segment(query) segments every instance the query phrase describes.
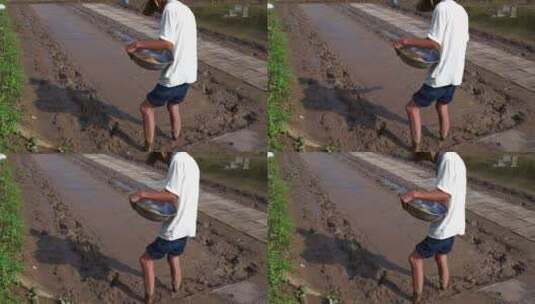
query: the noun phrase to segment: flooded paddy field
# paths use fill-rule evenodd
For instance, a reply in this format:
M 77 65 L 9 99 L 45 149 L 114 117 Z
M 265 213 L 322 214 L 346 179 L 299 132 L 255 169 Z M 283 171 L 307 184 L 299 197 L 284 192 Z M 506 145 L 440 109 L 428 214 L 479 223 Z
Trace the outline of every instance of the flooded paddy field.
M 291 258 L 293 265 L 290 282 L 296 296 L 304 298 L 307 303 L 323 303 L 327 301 L 339 301 L 343 303 L 411 303 L 412 291 L 410 266 L 407 258 L 414 247 L 426 234 L 427 224 L 410 216 L 400 207 L 398 190 L 415 188 L 410 182 L 344 153 L 283 153 L 278 156 L 290 190 L 288 204 L 296 232 L 292 240 Z M 449 259 L 452 285 L 447 291 L 439 291 L 437 270 L 432 259 L 425 261 L 426 278 L 424 285 L 425 303 L 526 303 L 532 297 L 530 281 L 534 276 L 533 263 L 535 256 L 535 243 L 468 210 L 466 234 L 456 239 L 455 247 Z M 533 201 L 517 195 L 501 192 L 504 199 L 514 202 L 524 201 L 527 205 L 534 205 Z M 495 193 L 495 188 L 488 184 L 477 189 L 486 193 Z M 514 290 L 505 288 L 507 284 L 520 288 Z M 492 292 L 504 289 L 502 296 Z M 516 297 L 516 301 L 507 302 L 511 296 Z M 475 187 L 471 181 L 469 187 Z
M 143 219 L 132 210 L 128 202 L 128 194 L 136 189 L 143 188 L 139 181 L 81 154 L 22 154 L 10 156 L 10 165 L 16 173 L 15 179 L 22 192 L 22 209 L 25 236 L 22 255 L 24 264 L 22 279 L 24 288 L 34 287 L 37 294 L 45 295 L 71 303 L 143 303 L 143 282 L 138 259 L 147 244 L 155 238 L 160 225 Z M 200 212 L 197 225 L 198 229 L 196 238 L 190 239 L 185 253 L 181 258 L 183 281 L 177 300 L 171 298 L 169 268 L 164 260 L 156 262 L 156 299 L 158 303 L 174 303 L 178 300 L 182 303 L 263 303 L 265 295 L 266 274 L 265 243 L 227 225 L 224 221 Z M 237 203 L 241 206 L 262 205 L 256 197 L 243 195 L 229 187 L 217 187 L 214 182 L 206 184 L 201 182 L 200 209 L 205 203 L 205 195 Z M 132 165 L 164 177 L 165 171 L 154 167 L 150 167 L 134 161 Z M 20 290 L 20 297 L 29 301 L 28 290 Z M 44 296 L 40 300 L 47 304 L 50 299 Z
M 266 49 L 267 43 L 267 9 L 265 4 L 246 4 L 240 3 L 230 4 L 220 4 L 216 3 L 211 5 L 195 5 L 191 8 L 197 18 L 201 28 L 215 33 L 235 37 L 247 41 L 258 47 Z
M 106 151 L 132 155 L 141 153 L 143 145 L 143 133 L 139 105 L 158 80 L 158 73 L 144 70 L 134 65 L 122 51 L 125 36 L 144 38 L 137 33 L 116 23 L 107 21 L 84 9 L 78 4 L 58 4 L 50 3 L 26 4 L 12 4 L 9 9 L 22 42 L 24 68 L 27 80 L 21 101 L 23 138 L 18 143 L 22 148 L 69 151 Z M 261 151 L 264 146 L 265 114 L 265 91 L 205 63 L 199 62 L 199 79 L 192 87 L 182 106 L 182 135 L 178 142 L 171 141 L 169 118 L 165 110 L 157 111 L 156 149 L 168 150 L 177 147 L 188 147 L 192 149 L 206 149 L 206 143 L 211 142 L 220 149 L 232 151 L 241 150 Z M 232 41 L 227 43 L 208 37 L 206 39 L 236 52 L 259 58 L 265 57 L 264 51 L 249 45 L 232 47 L 240 42 Z M 35 142 L 46 143 L 37 148 Z M 224 139 L 217 139 L 224 135 Z
M 295 150 L 296 142 L 303 141 L 311 143 L 304 150 L 351 151 L 375 151 L 401 153 L 410 149 L 410 137 L 405 105 L 425 79 L 426 71 L 414 69 L 403 64 L 392 48 L 392 40 L 407 34 L 387 23 L 360 11 L 350 4 L 334 3 L 286 3 L 278 4 L 276 9 L 284 24 L 289 43 L 290 63 L 295 76 L 290 105 L 292 111 L 286 148 Z M 447 141 L 441 142 L 438 135 L 438 120 L 433 107 L 422 110 L 423 132 L 423 150 L 430 149 L 481 150 L 532 151 L 534 142 L 533 136 L 534 124 L 527 118 L 534 114 L 534 109 L 529 102 L 535 94 L 532 90 L 517 88 L 488 71 L 475 65 L 467 64 L 464 83 L 457 91 L 450 109 L 452 131 Z M 474 36 L 472 40 L 480 42 L 481 38 Z M 422 18 L 408 13 L 409 18 Z

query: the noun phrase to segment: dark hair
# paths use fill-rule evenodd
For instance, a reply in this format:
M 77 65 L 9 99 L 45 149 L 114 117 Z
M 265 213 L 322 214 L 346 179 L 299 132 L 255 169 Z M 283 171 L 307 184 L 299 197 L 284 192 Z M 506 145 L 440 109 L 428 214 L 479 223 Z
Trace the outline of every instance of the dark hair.
M 172 152 L 151 152 L 148 156 L 146 160 L 146 164 L 153 166 L 156 162 L 160 162 L 167 166 L 170 165 L 171 160 L 174 153 Z
M 158 8 L 154 0 L 148 0 L 145 5 L 143 10 L 142 13 L 147 16 L 152 16 L 158 9 Z
M 417 10 L 423 12 L 429 12 L 433 10 L 442 0 L 421 0 L 417 3 L 416 8 Z

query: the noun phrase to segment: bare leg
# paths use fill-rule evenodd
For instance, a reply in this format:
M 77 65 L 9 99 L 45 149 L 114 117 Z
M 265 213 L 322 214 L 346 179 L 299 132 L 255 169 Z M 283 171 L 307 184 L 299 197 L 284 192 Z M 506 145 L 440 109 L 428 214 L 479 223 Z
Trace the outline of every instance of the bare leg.
M 170 104 L 168 103 L 167 107 L 170 117 L 171 124 L 172 128 L 172 135 L 174 140 L 176 140 L 179 138 L 181 130 L 181 120 L 179 104 Z
M 155 279 L 154 262 L 151 257 L 145 253 L 139 258 L 140 263 L 143 273 L 144 277 L 145 295 L 145 304 L 152 304 L 154 299 Z
M 180 287 L 182 278 L 181 274 L 180 261 L 179 256 L 168 256 L 168 261 L 170 268 L 171 272 L 172 284 L 173 293 L 177 293 Z
M 410 101 L 406 106 L 406 110 L 409 120 L 413 147 L 414 151 L 420 151 L 421 133 L 421 123 L 420 110 L 418 106 L 414 101 Z
M 420 303 L 422 297 L 424 278 L 424 266 L 423 259 L 415 250 L 409 257 L 409 262 L 411 266 L 413 283 L 413 303 Z
M 143 119 L 143 123 L 145 139 L 145 148 L 149 153 L 152 149 L 152 146 L 154 141 L 155 125 L 154 108 L 148 101 L 144 101 L 140 107 L 140 111 Z
M 440 279 L 440 285 L 442 290 L 446 290 L 448 288 L 449 284 L 449 272 L 447 259 L 447 255 L 439 254 L 435 255 L 435 260 L 439 271 Z
M 439 117 L 440 127 L 440 136 L 441 140 L 445 140 L 447 138 L 449 131 L 450 125 L 448 109 L 448 105 L 440 102 L 439 100 L 436 104 L 436 109 Z

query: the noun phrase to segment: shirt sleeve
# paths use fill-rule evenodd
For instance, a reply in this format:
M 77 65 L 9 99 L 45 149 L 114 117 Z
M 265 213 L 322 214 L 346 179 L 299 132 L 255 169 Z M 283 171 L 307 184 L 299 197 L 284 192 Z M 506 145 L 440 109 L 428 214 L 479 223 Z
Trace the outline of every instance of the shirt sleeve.
M 179 160 L 174 160 L 171 165 L 169 169 L 167 179 L 165 185 L 165 190 L 169 191 L 178 197 L 180 197 L 182 186 L 184 182 L 185 174 L 183 166 L 181 166 Z
M 428 33 L 427 37 L 442 46 L 445 34 L 446 26 L 446 21 L 445 10 L 438 6 L 433 12 L 431 26 Z
M 438 174 L 437 183 L 436 187 L 440 190 L 450 195 L 451 198 L 455 185 L 455 169 L 454 164 L 452 160 L 445 158 L 440 164 L 438 170 Z
M 163 40 L 167 41 L 173 44 L 174 45 L 175 38 L 176 34 L 175 30 L 174 23 L 178 21 L 179 20 L 174 20 L 174 17 L 172 13 L 168 10 L 164 10 L 164 11 L 161 18 L 160 25 L 159 38 Z

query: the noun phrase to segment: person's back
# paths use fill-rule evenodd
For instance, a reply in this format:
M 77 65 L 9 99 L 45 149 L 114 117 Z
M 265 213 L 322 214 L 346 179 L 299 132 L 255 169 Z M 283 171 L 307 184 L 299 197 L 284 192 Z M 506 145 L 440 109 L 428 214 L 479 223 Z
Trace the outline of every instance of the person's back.
M 197 164 L 193 158 L 186 152 L 177 152 L 173 157 L 168 172 L 165 190 L 178 196 L 177 214 L 173 219 L 163 224 L 160 232 L 159 237 L 170 241 L 186 237 L 195 237 L 196 233 L 196 224 L 198 209 L 199 188 L 200 172 Z
M 445 239 L 459 235 L 464 235 L 465 231 L 465 207 L 467 179 L 466 176 L 466 168 L 464 162 L 458 154 L 454 152 L 444 152 L 438 164 L 437 177 L 437 188 L 444 192 L 449 194 L 448 212 L 443 220 L 437 223 L 432 223 L 429 228 L 428 236 L 435 239 Z
M 197 33 L 195 17 L 189 7 L 176 0 L 169 0 L 164 10 L 160 23 L 160 39 L 166 40 L 174 44 L 173 51 L 174 61 L 168 68 L 162 71 L 159 81 L 160 84 L 167 87 L 172 87 L 186 83 L 194 83 L 197 79 Z
M 469 35 L 468 16 L 464 8 L 453 0 L 442 0 L 435 8 L 433 12 L 433 18 L 431 28 L 428 34 L 428 38 L 436 42 L 440 45 L 440 50 L 441 56 L 439 62 L 431 71 L 425 83 L 432 87 L 441 87 L 450 85 L 459 86 L 462 82 L 465 63 L 465 57 Z

